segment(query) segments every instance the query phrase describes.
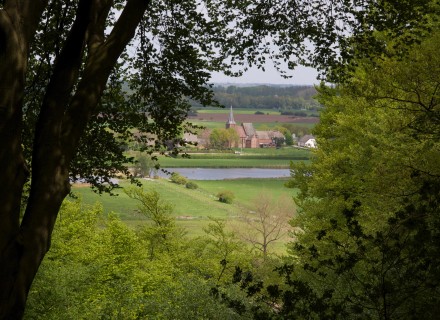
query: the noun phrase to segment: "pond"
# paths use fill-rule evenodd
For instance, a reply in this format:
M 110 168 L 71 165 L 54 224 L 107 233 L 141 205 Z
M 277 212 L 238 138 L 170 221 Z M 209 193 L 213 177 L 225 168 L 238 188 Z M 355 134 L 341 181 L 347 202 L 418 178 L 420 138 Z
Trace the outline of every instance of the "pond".
M 271 178 L 290 177 L 290 169 L 273 169 L 251 168 L 172 168 L 168 169 L 164 169 L 170 172 L 177 172 L 191 180 L 222 180 L 226 179 L 249 178 Z M 167 176 L 164 172 L 159 172 L 159 176 L 165 177 Z

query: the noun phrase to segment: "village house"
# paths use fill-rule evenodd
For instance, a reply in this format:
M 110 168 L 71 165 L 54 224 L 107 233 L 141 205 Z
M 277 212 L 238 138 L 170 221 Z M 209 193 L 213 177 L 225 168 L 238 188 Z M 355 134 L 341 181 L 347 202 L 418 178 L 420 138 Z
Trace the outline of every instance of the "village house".
M 228 119 L 226 123 L 226 129 L 230 128 L 234 129 L 237 133 L 239 137 L 238 145 L 234 145 L 233 147 L 244 148 L 250 148 L 271 147 L 276 145 L 276 139 L 285 139 L 284 135 L 279 131 L 275 130 L 267 131 L 259 131 L 255 129 L 252 123 L 243 123 L 238 126 L 234 119 L 232 107 L 231 105 Z
M 317 146 L 316 140 L 314 136 L 312 135 L 305 135 L 299 139 L 298 142 L 298 146 L 301 147 L 312 148 L 316 148 Z

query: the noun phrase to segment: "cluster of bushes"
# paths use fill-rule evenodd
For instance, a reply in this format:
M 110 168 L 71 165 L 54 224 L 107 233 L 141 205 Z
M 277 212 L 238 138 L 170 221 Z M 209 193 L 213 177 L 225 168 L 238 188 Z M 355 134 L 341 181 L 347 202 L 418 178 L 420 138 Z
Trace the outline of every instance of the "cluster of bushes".
M 188 181 L 186 177 L 183 176 L 176 172 L 173 172 L 170 178 L 171 182 L 181 185 L 185 185 Z
M 197 189 L 198 187 L 198 185 L 194 182 L 190 181 L 185 177 L 176 172 L 173 172 L 170 178 L 171 182 L 175 183 L 179 185 L 185 185 L 186 188 L 191 189 Z

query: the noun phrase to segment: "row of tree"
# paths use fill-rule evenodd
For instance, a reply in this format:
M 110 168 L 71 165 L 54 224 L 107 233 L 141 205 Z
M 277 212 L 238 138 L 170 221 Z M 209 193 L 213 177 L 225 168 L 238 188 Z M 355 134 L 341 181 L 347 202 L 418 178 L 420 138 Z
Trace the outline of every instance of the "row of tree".
M 224 87 L 220 86 L 213 86 L 213 91 L 215 99 L 221 104 L 227 106 L 232 105 L 236 108 L 273 109 L 280 110 L 316 110 L 320 109 L 320 104 L 313 98 L 316 94 L 316 89 L 312 86 L 295 86 L 283 87 L 264 85 L 258 86 L 241 87 L 233 86 Z M 193 107 L 201 107 L 201 105 L 193 102 Z

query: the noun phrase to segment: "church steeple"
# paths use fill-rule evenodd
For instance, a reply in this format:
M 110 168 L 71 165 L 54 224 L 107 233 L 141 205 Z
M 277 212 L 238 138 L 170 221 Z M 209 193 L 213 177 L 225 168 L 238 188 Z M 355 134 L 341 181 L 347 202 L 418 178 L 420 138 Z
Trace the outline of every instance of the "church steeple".
M 226 129 L 227 129 L 231 127 L 235 127 L 236 125 L 236 123 L 233 116 L 232 106 L 231 104 L 230 109 L 229 117 L 226 123 Z

